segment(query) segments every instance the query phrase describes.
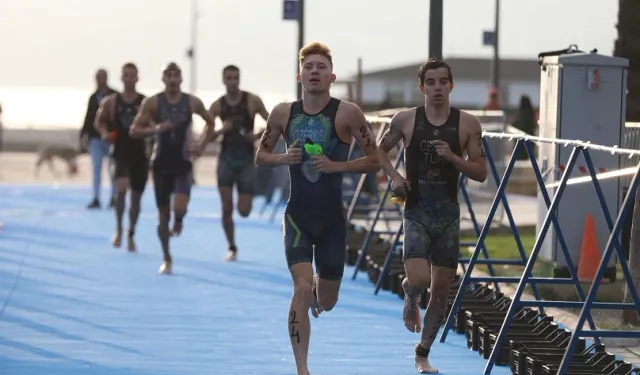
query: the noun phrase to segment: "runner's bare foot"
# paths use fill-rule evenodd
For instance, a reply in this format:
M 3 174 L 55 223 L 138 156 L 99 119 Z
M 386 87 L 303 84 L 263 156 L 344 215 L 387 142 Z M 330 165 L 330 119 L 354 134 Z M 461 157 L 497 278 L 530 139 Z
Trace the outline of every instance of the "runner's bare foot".
M 171 236 L 176 236 L 174 237 L 180 236 L 181 233 L 183 228 L 183 224 L 182 222 L 174 221 L 173 227 L 171 231 Z
M 165 260 L 160 267 L 158 271 L 161 274 L 170 275 L 172 272 L 172 261 L 170 260 Z
M 129 234 L 128 238 L 127 236 L 127 248 L 129 252 L 136 252 L 137 250 L 137 248 L 135 242 L 134 237 L 132 234 Z
M 114 235 L 111 242 L 113 247 L 115 248 L 119 248 L 121 247 L 122 239 L 122 233 L 121 231 L 117 231 Z
M 415 301 L 411 301 L 409 295 L 409 286 L 408 279 L 404 278 L 402 285 L 405 294 L 404 298 L 403 318 L 405 325 L 410 332 L 417 333 L 421 331 L 421 315 L 419 305 L 419 301 L 420 297 L 418 296 L 415 297 Z
M 430 374 L 437 373 L 440 371 L 439 370 L 431 365 L 430 364 L 428 358 L 416 357 L 415 360 L 415 366 L 418 372 L 424 374 Z
M 428 358 L 429 354 L 429 350 L 425 349 L 421 344 L 417 344 L 415 351 L 415 367 L 419 373 L 428 374 L 438 373 L 440 371 L 431 365 L 430 364 Z
M 227 262 L 233 262 L 237 261 L 237 248 L 235 245 L 231 245 L 233 246 L 230 246 L 226 257 L 225 260 Z

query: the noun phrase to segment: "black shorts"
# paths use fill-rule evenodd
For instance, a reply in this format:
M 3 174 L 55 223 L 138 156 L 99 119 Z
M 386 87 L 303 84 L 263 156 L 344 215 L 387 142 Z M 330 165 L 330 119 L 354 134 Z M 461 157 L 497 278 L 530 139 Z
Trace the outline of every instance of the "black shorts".
M 240 161 L 233 162 L 222 158 L 218 161 L 217 170 L 218 187 L 227 187 L 231 188 L 235 185 L 239 194 L 245 194 L 252 195 L 254 194 L 256 179 L 256 172 L 254 160 Z
M 178 174 L 165 172 L 154 169 L 153 171 L 154 187 L 156 203 L 158 207 L 170 206 L 171 198 L 172 194 L 184 194 L 189 198 L 193 181 L 191 170 L 190 172 Z
M 147 161 L 129 162 L 115 159 L 114 168 L 114 176 L 116 179 L 121 178 L 128 178 L 131 190 L 142 193 L 145 189 L 149 175 L 149 165 Z
M 286 258 L 289 267 L 299 263 L 312 263 L 314 259 L 318 277 L 327 280 L 341 280 L 344 272 L 345 258 L 345 252 L 347 241 L 345 214 L 341 212 L 326 219 L 307 217 L 301 215 L 285 214 L 284 221 L 284 241 Z
M 440 202 L 420 203 L 415 207 L 405 211 L 403 223 L 404 228 L 403 259 L 420 258 L 426 259 L 435 266 L 457 269 L 460 252 L 460 207 L 458 202 L 448 201 Z

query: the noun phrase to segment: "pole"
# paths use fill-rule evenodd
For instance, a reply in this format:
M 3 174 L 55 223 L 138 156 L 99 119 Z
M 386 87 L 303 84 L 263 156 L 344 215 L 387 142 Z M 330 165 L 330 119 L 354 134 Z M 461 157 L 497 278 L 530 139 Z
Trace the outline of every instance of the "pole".
M 357 103 L 360 107 L 362 110 L 363 106 L 363 73 L 362 58 L 358 58 L 357 63 L 357 67 L 356 90 L 356 97 Z
M 499 95 L 500 88 L 499 84 L 500 84 L 499 76 L 500 68 L 499 45 L 500 25 L 500 0 L 495 0 L 495 14 L 494 37 L 492 69 L 492 83 L 493 87 Z
M 430 0 L 429 32 L 429 57 L 441 59 L 443 58 L 443 0 Z
M 191 36 L 190 61 L 190 90 L 193 95 L 197 88 L 197 44 L 198 20 L 198 0 L 192 0 L 191 4 L 192 6 Z
M 295 71 L 297 75 L 299 68 L 299 60 L 298 58 L 299 52 L 304 46 L 305 34 L 304 36 L 305 26 L 305 15 L 304 6 L 305 0 L 298 0 L 298 36 L 298 48 L 296 52 L 296 60 Z M 302 99 L 302 84 L 296 81 L 296 86 L 297 98 L 298 100 Z

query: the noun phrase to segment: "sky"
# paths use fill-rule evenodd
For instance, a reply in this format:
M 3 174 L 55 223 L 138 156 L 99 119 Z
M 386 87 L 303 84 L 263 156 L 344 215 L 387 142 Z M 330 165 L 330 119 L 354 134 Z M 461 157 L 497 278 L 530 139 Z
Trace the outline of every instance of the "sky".
M 110 83 L 116 88 L 120 87 L 118 72 L 124 62 L 133 60 L 140 68 L 140 86 L 152 90 L 160 89 L 161 66 L 171 60 L 183 65 L 185 90 L 189 90 L 190 65 L 185 53 L 190 43 L 191 4 L 189 0 L 6 0 L 0 2 L 0 41 L 3 68 L 0 72 L 0 87 L 23 87 L 93 89 L 93 74 L 99 66 L 110 71 Z M 282 20 L 283 0 L 199 0 L 200 15 L 198 25 L 197 91 L 222 91 L 221 70 L 228 63 L 241 67 L 241 84 L 244 89 L 259 93 L 294 95 L 297 51 L 297 23 Z M 417 64 L 428 57 L 428 20 L 429 2 L 425 0 L 306 0 L 306 41 L 320 40 L 332 49 L 337 77 L 346 78 L 356 72 L 357 58 L 362 58 L 364 71 L 409 64 Z M 502 57 L 535 58 L 539 52 L 564 48 L 576 43 L 583 51 L 598 48 L 601 53 L 611 54 L 616 37 L 617 1 L 585 0 L 502 0 L 500 48 Z M 494 0 L 446 0 L 444 15 L 444 56 L 489 57 L 492 53 L 490 48 L 482 45 L 482 31 L 494 28 Z

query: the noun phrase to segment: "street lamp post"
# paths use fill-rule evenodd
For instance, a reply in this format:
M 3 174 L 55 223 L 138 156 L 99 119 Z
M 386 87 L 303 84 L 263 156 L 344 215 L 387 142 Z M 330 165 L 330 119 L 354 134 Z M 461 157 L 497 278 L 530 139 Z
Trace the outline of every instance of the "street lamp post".
M 190 89 L 191 93 L 195 93 L 197 86 L 197 46 L 198 24 L 199 13 L 198 8 L 198 0 L 191 0 L 191 34 L 190 47 L 187 51 L 187 56 L 190 61 Z
M 305 32 L 305 23 L 304 0 L 283 0 L 283 20 L 288 21 L 296 21 L 298 26 L 298 38 L 297 42 L 298 48 L 296 52 L 296 59 L 295 72 L 298 73 L 298 51 L 304 46 Z M 296 90 L 298 99 L 302 99 L 302 85 L 296 81 Z
M 299 62 L 298 59 L 298 52 L 302 49 L 304 45 L 305 33 L 305 17 L 304 6 L 305 0 L 298 0 L 299 5 L 298 16 L 298 49 L 296 52 L 296 66 L 295 64 L 296 74 L 298 71 Z M 296 81 L 297 96 L 298 100 L 302 99 L 302 85 Z
M 443 4 L 444 0 L 430 0 L 429 23 L 429 57 L 432 58 L 443 59 Z
M 492 85 L 495 91 L 500 92 L 500 86 L 499 74 L 500 68 L 499 45 L 499 39 L 500 31 L 499 27 L 500 21 L 500 0 L 495 0 L 495 20 L 493 40 L 493 50 L 492 73 Z

